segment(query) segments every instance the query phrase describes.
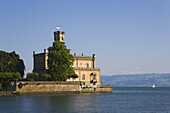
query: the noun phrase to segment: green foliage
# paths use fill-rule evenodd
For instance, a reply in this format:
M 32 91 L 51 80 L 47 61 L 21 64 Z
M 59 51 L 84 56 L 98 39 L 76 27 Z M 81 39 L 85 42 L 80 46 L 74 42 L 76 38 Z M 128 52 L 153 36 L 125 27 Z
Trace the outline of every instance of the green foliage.
M 0 51 L 0 72 L 18 72 L 21 74 L 22 78 L 23 78 L 25 67 L 24 62 L 22 59 L 21 60 L 19 55 L 14 52 L 16 51 L 9 53 L 2 51 Z
M 18 87 L 20 90 L 23 86 L 23 84 L 21 83 L 20 84 L 19 82 Z
M 22 78 L 24 79 L 18 80 L 21 81 L 27 81 L 27 78 Z
M 38 79 L 39 74 L 35 72 L 31 72 L 33 73 L 27 73 L 27 78 L 25 78 L 29 81 L 36 81 L 34 80 Z
M 5 81 L 9 81 L 7 82 L 11 81 L 15 81 L 19 79 L 21 79 L 21 74 L 18 72 L 14 73 L 8 72 L 3 72 L 5 73 L 0 73 L 0 81 L 1 83 Z
M 22 94 L 20 91 L 16 91 L 16 93 L 15 94 L 19 96 Z
M 51 75 L 51 80 L 58 81 L 66 81 L 66 79 L 74 75 L 75 75 L 75 73 L 72 66 L 74 61 L 74 59 L 73 55 L 70 54 L 70 49 L 67 49 L 64 42 L 55 41 L 53 44 L 53 46 L 48 48 L 49 53 L 48 54 L 48 65 L 49 69 L 48 69 L 47 73 Z
M 78 78 L 78 75 L 76 74 L 72 74 L 74 75 L 70 75 L 70 78 Z
M 69 73 L 68 78 L 77 78 L 79 76 L 73 71 L 75 70 L 70 70 L 70 75 Z
M 2 84 L 0 82 L 0 91 L 4 90 L 2 88 Z
M 49 74 L 42 74 L 43 81 L 44 80 L 49 80 L 51 77 L 51 75 Z
M 5 81 L 3 82 L 2 83 L 2 88 L 4 91 L 8 89 L 7 88 L 11 86 L 10 82 L 6 81 Z
M 13 74 L 13 81 L 15 81 L 19 79 L 21 79 L 21 74 L 18 72 L 17 72 Z
M 18 86 L 19 90 L 20 89 L 24 86 L 28 85 L 30 83 L 19 83 Z
M 0 80 L 1 86 L 0 90 L 5 90 L 11 85 L 10 82 L 12 81 L 16 81 L 20 79 L 21 79 L 21 74 L 19 72 L 13 73 L 15 72 L 0 72 Z

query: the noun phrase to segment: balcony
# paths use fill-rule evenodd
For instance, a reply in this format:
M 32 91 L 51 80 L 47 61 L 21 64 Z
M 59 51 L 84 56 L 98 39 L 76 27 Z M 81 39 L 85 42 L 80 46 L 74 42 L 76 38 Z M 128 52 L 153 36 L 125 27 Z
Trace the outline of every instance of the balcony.
M 97 81 L 98 80 L 94 79 L 89 82 L 91 83 L 97 83 Z

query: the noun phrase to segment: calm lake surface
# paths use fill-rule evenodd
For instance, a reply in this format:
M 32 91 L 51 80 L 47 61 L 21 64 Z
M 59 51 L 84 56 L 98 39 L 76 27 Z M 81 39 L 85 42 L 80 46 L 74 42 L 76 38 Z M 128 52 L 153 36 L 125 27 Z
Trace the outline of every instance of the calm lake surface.
M 127 88 L 123 87 L 121 88 L 113 88 L 113 93 L 90 94 L 85 94 L 67 95 L 45 96 L 27 96 L 5 97 L 0 97 L 0 113 L 8 112 L 11 113 L 88 113 L 121 113 L 170 113 L 170 88 L 154 88 L 156 89 L 148 88 Z

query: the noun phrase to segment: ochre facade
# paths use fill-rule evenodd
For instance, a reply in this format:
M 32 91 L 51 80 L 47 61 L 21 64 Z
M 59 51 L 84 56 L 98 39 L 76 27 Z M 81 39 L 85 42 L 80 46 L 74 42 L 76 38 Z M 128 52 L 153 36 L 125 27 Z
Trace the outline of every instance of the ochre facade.
M 83 88 L 84 87 L 99 87 L 100 85 L 100 70 L 99 68 L 95 68 L 95 54 L 94 54 L 91 56 L 84 56 L 83 54 L 80 56 L 76 56 L 78 55 L 74 54 L 74 61 L 73 65 L 75 73 L 78 75 L 78 78 L 71 78 L 66 81 L 80 81 Z M 47 62 L 48 58 L 48 54 L 46 48 L 43 53 L 36 54 L 35 50 L 33 53 L 34 61 L 34 67 L 33 72 L 36 72 L 40 74 L 41 75 L 45 73 L 45 72 L 48 68 Z M 64 42 L 64 36 L 65 32 L 57 31 L 55 32 L 54 33 L 54 39 L 55 41 L 59 41 Z

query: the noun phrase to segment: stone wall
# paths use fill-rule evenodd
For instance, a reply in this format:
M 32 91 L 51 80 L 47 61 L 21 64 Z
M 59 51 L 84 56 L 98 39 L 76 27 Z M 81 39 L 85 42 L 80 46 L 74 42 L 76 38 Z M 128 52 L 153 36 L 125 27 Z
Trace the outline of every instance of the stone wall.
M 109 85 L 101 85 L 100 87 L 92 88 L 82 88 L 81 92 L 84 93 L 112 93 L 112 87 Z
M 12 82 L 10 86 L 8 91 L 13 91 L 17 92 L 26 93 L 30 94 L 30 95 L 35 93 L 36 94 L 42 93 L 45 94 L 50 94 L 57 93 L 62 94 L 68 93 L 66 94 L 73 93 L 112 93 L 112 87 L 109 85 L 100 85 L 100 87 L 81 87 L 80 82 L 76 81 L 72 82 L 64 81 L 66 82 L 47 81 L 20 81 L 18 82 Z
M 39 81 L 29 82 L 25 82 L 21 81 L 23 82 L 17 82 L 16 85 L 16 91 L 25 92 L 80 92 L 81 88 L 81 85 L 80 87 L 79 82 L 63 82 L 47 81 Z
M 0 96 L 11 96 L 11 94 L 15 93 L 13 92 L 15 91 L 0 91 Z
M 105 87 L 101 88 L 96 88 L 95 92 L 98 93 L 112 93 L 112 87 Z

